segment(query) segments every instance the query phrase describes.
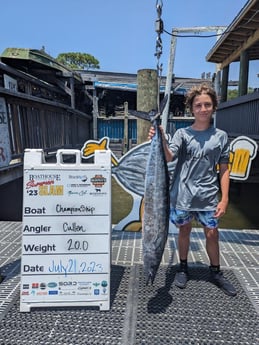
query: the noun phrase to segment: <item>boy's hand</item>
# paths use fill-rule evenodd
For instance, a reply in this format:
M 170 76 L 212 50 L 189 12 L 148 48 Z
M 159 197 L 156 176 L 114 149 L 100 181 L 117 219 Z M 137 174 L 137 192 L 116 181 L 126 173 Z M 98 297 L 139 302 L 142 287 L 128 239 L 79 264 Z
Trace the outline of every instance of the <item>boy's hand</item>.
M 224 216 L 225 212 L 226 214 L 227 207 L 227 203 L 226 203 L 222 201 L 218 203 L 214 217 L 216 218 L 220 218 L 220 217 Z
M 148 135 L 148 140 L 152 140 L 152 139 L 155 134 L 155 128 L 152 126 L 151 125 Z

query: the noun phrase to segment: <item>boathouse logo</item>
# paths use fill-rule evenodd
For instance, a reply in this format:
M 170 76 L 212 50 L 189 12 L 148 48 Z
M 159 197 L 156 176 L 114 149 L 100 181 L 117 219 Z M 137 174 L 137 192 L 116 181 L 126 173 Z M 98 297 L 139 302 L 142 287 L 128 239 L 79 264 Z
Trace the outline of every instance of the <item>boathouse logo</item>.
M 102 187 L 106 182 L 106 178 L 102 175 L 96 174 L 95 176 L 91 178 L 91 182 L 97 189 Z
M 62 185 L 55 185 L 55 184 L 54 180 L 40 181 L 36 182 L 33 178 L 32 180 L 30 180 L 26 183 L 26 187 L 27 193 L 31 196 L 38 196 L 36 195 L 43 196 L 60 196 L 64 195 L 64 186 Z

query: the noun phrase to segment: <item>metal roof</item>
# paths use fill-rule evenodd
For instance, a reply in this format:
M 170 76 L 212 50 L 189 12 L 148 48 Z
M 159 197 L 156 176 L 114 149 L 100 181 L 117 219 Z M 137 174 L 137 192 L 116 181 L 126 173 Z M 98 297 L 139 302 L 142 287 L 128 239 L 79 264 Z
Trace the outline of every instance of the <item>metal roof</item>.
M 122 90 L 133 91 L 137 91 L 137 74 L 122 73 L 114 72 L 106 72 L 97 70 L 91 71 L 79 70 L 81 71 L 77 71 L 81 76 L 84 83 L 93 83 L 94 87 Z M 174 94 L 184 94 L 193 86 L 199 84 L 202 82 L 212 83 L 210 79 L 183 78 L 179 77 L 175 77 L 172 86 L 172 91 L 174 91 Z M 166 76 L 162 76 L 160 86 L 160 92 L 164 92 L 166 83 Z
M 81 84 L 82 81 L 78 74 L 69 68 L 60 63 L 56 61 L 56 59 L 47 54 L 44 50 L 33 49 L 27 48 L 6 48 L 2 54 L 0 54 L 0 61 L 7 65 L 26 73 L 28 73 L 40 79 L 50 83 L 56 83 L 58 75 L 61 78 L 65 77 L 65 78 L 73 76 L 75 81 L 76 82 Z
M 221 69 L 233 62 L 240 60 L 241 53 L 245 50 L 247 51 L 249 60 L 255 60 L 259 59 L 259 0 L 249 0 L 234 19 L 223 34 L 209 52 L 206 57 L 207 61 L 221 64 Z

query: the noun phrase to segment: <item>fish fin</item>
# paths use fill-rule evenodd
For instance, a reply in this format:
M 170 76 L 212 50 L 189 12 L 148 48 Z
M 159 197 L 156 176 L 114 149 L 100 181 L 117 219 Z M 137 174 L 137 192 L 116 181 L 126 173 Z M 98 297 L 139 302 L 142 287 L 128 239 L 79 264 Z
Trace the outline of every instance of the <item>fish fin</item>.
M 103 138 L 99 141 L 99 145 L 101 150 L 105 150 L 109 149 L 109 138 L 105 137 Z
M 123 230 L 125 231 L 129 231 L 140 232 L 142 228 L 142 223 L 138 221 L 133 221 L 135 222 L 132 222 L 126 225 Z
M 93 156 L 95 151 L 96 150 L 100 149 L 100 143 L 96 141 L 88 141 L 85 145 L 82 150 L 83 156 L 83 158 L 89 158 Z
M 105 137 L 98 141 L 96 140 L 88 140 L 84 145 L 82 149 L 83 157 L 86 158 L 92 157 L 96 149 L 97 150 L 108 150 L 109 148 L 109 138 L 107 137 Z
M 96 150 L 107 150 L 111 149 L 109 147 L 110 140 L 109 142 L 109 137 L 105 137 L 98 141 L 96 140 L 90 140 L 86 142 L 81 150 L 82 154 L 82 158 L 87 159 L 88 159 L 94 156 Z M 118 164 L 118 160 L 112 151 L 111 152 L 111 161 L 112 165 L 117 166 Z

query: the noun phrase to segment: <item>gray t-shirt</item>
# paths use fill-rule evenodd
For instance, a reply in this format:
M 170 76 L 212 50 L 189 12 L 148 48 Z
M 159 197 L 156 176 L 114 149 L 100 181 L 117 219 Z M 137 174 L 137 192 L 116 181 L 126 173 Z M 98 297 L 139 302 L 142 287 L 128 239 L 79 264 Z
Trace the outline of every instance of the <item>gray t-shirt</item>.
M 229 149 L 227 133 L 212 126 L 203 131 L 197 131 L 190 127 L 178 129 L 169 143 L 169 146 L 178 162 L 177 162 L 175 170 L 170 194 L 171 198 L 171 206 L 181 210 L 198 211 L 214 211 L 217 205 L 218 201 L 219 182 L 217 174 L 216 165 L 229 162 Z

